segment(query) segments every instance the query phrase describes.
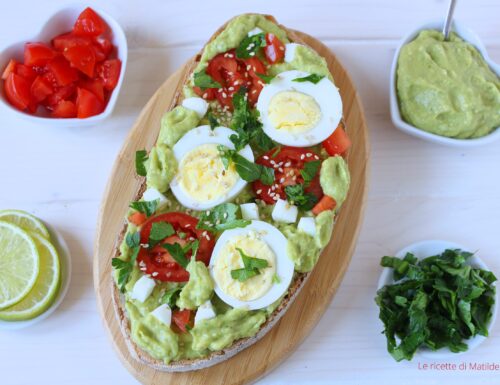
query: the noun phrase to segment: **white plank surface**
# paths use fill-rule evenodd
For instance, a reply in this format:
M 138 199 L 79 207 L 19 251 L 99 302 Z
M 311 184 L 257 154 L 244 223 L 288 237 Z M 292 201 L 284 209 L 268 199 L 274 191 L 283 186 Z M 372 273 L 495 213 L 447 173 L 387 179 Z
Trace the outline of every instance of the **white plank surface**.
M 18 208 L 33 212 L 60 230 L 70 245 L 74 268 L 70 290 L 60 309 L 42 324 L 20 332 L 0 332 L 0 385 L 52 384 L 137 384 L 114 354 L 100 321 L 92 284 L 92 248 L 98 207 L 112 164 L 126 134 L 142 107 L 165 78 L 197 51 L 214 30 L 228 18 L 241 12 L 254 11 L 274 14 L 281 23 L 317 36 L 331 47 L 351 73 L 362 97 L 371 134 L 371 187 L 365 221 L 356 252 L 338 294 L 314 331 L 293 355 L 277 369 L 261 380 L 261 384 L 421 384 L 497 384 L 499 373 L 494 371 L 421 371 L 417 365 L 434 362 L 418 358 L 409 363 L 395 363 L 387 354 L 373 298 L 380 269 L 378 263 L 381 255 L 390 254 L 413 241 L 432 238 L 453 240 L 479 250 L 491 269 L 500 274 L 499 236 L 500 222 L 500 143 L 473 150 L 449 149 L 417 140 L 397 131 L 390 122 L 388 99 L 389 68 L 397 41 L 415 25 L 440 16 L 448 3 L 443 0 L 387 0 L 239 1 L 88 1 L 113 14 L 126 30 L 130 50 L 127 74 L 114 115 L 100 126 L 84 129 L 59 129 L 32 125 L 3 113 L 0 117 L 0 173 L 3 177 L 0 192 L 0 208 Z M 66 1 L 27 1 L 3 3 L 0 7 L 0 48 L 9 44 L 11 40 L 28 38 L 48 16 Z M 460 1 L 456 15 L 483 38 L 494 60 L 500 61 L 500 3 L 496 0 Z M 491 362 L 500 364 L 500 327 L 497 323 L 490 338 L 477 350 L 456 358 L 453 362 Z

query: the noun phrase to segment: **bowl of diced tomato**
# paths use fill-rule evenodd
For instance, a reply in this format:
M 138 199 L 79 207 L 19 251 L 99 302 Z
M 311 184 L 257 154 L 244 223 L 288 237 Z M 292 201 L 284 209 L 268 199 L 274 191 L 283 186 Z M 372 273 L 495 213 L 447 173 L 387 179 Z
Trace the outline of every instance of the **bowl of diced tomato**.
M 125 34 L 117 22 L 103 11 L 74 6 L 62 9 L 51 17 L 45 24 L 38 35 L 11 45 L 0 53 L 0 105 L 15 114 L 38 123 L 65 126 L 79 126 L 90 125 L 102 120 L 112 113 L 125 73 L 128 49 Z

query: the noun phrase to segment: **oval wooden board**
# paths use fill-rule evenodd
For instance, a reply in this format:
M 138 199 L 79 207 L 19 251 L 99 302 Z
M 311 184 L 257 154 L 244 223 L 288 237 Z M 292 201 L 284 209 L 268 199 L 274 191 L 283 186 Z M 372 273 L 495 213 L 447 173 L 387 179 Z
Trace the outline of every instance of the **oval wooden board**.
M 113 309 L 112 290 L 111 258 L 114 254 L 116 241 L 124 225 L 124 215 L 130 202 L 138 192 L 141 182 L 135 175 L 134 158 L 136 149 L 150 149 L 155 143 L 159 130 L 161 117 L 171 104 L 179 82 L 183 80 L 191 61 L 169 78 L 158 90 L 146 105 L 128 136 L 114 166 L 102 203 L 97 229 L 94 259 L 94 283 L 100 311 L 114 346 L 126 368 L 143 384 L 154 385 L 242 384 L 254 381 L 276 366 L 294 351 L 301 342 L 311 331 L 327 308 L 341 281 L 354 251 L 363 216 L 367 187 L 369 150 L 368 135 L 361 103 L 349 75 L 329 49 L 311 36 L 297 32 L 300 37 L 326 59 L 342 97 L 345 123 L 353 144 L 348 159 L 352 179 L 349 195 L 337 219 L 332 239 L 320 258 L 318 263 L 298 297 L 284 316 L 264 338 L 223 363 L 201 370 L 184 373 L 168 373 L 157 371 L 135 360 L 128 351 Z

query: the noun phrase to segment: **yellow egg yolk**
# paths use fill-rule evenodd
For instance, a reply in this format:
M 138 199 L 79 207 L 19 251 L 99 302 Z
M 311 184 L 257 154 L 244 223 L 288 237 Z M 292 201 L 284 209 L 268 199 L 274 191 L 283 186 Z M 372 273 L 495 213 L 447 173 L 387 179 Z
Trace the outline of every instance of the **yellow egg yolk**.
M 321 110 L 318 104 L 312 96 L 296 91 L 282 91 L 273 96 L 269 104 L 268 113 L 268 117 L 272 125 L 277 129 L 283 130 L 292 133 L 301 133 L 309 131 L 317 125 L 321 118 Z
M 233 164 L 230 164 L 228 169 L 226 170 L 223 164 L 216 144 L 205 144 L 197 147 L 186 154 L 179 164 L 179 169 L 177 177 L 179 184 L 185 193 L 198 202 L 204 202 L 213 200 L 228 194 L 239 178 Z
M 257 232 L 253 231 L 247 234 L 237 236 L 232 239 L 221 248 L 217 261 L 213 267 L 214 279 L 223 292 L 232 297 L 242 301 L 249 301 L 257 299 L 263 296 L 273 286 L 273 277 L 276 271 L 276 256 L 266 242 L 262 240 Z M 250 278 L 243 282 L 232 278 L 231 271 L 244 267 L 243 260 L 238 248 L 242 250 L 248 256 L 267 260 L 269 267 L 259 269 L 260 274 Z

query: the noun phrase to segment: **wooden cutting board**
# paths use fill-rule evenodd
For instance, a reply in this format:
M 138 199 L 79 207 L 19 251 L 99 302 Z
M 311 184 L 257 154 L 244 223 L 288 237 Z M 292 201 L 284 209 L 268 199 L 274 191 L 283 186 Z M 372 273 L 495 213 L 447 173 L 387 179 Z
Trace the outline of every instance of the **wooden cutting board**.
M 100 311 L 105 325 L 120 359 L 135 378 L 144 384 L 155 385 L 242 384 L 255 381 L 274 368 L 295 350 L 316 324 L 330 303 L 343 277 L 354 251 L 363 216 L 367 191 L 369 148 L 368 134 L 362 107 L 354 85 L 347 72 L 328 48 L 311 36 L 295 32 L 310 46 L 326 59 L 342 97 L 345 123 L 350 137 L 353 143 L 348 160 L 352 180 L 348 197 L 337 220 L 331 242 L 324 251 L 307 283 L 286 314 L 264 338 L 225 362 L 202 370 L 184 373 L 166 373 L 157 371 L 136 361 L 128 351 L 113 309 L 111 263 L 118 237 L 124 225 L 124 218 L 129 202 L 134 199 L 140 187 L 141 180 L 136 177 L 134 162 L 136 149 L 150 149 L 155 143 L 160 127 L 160 119 L 171 104 L 178 85 L 184 78 L 191 61 L 169 78 L 157 91 L 144 108 L 126 140 L 116 161 L 105 192 L 98 221 L 94 257 L 94 283 Z

